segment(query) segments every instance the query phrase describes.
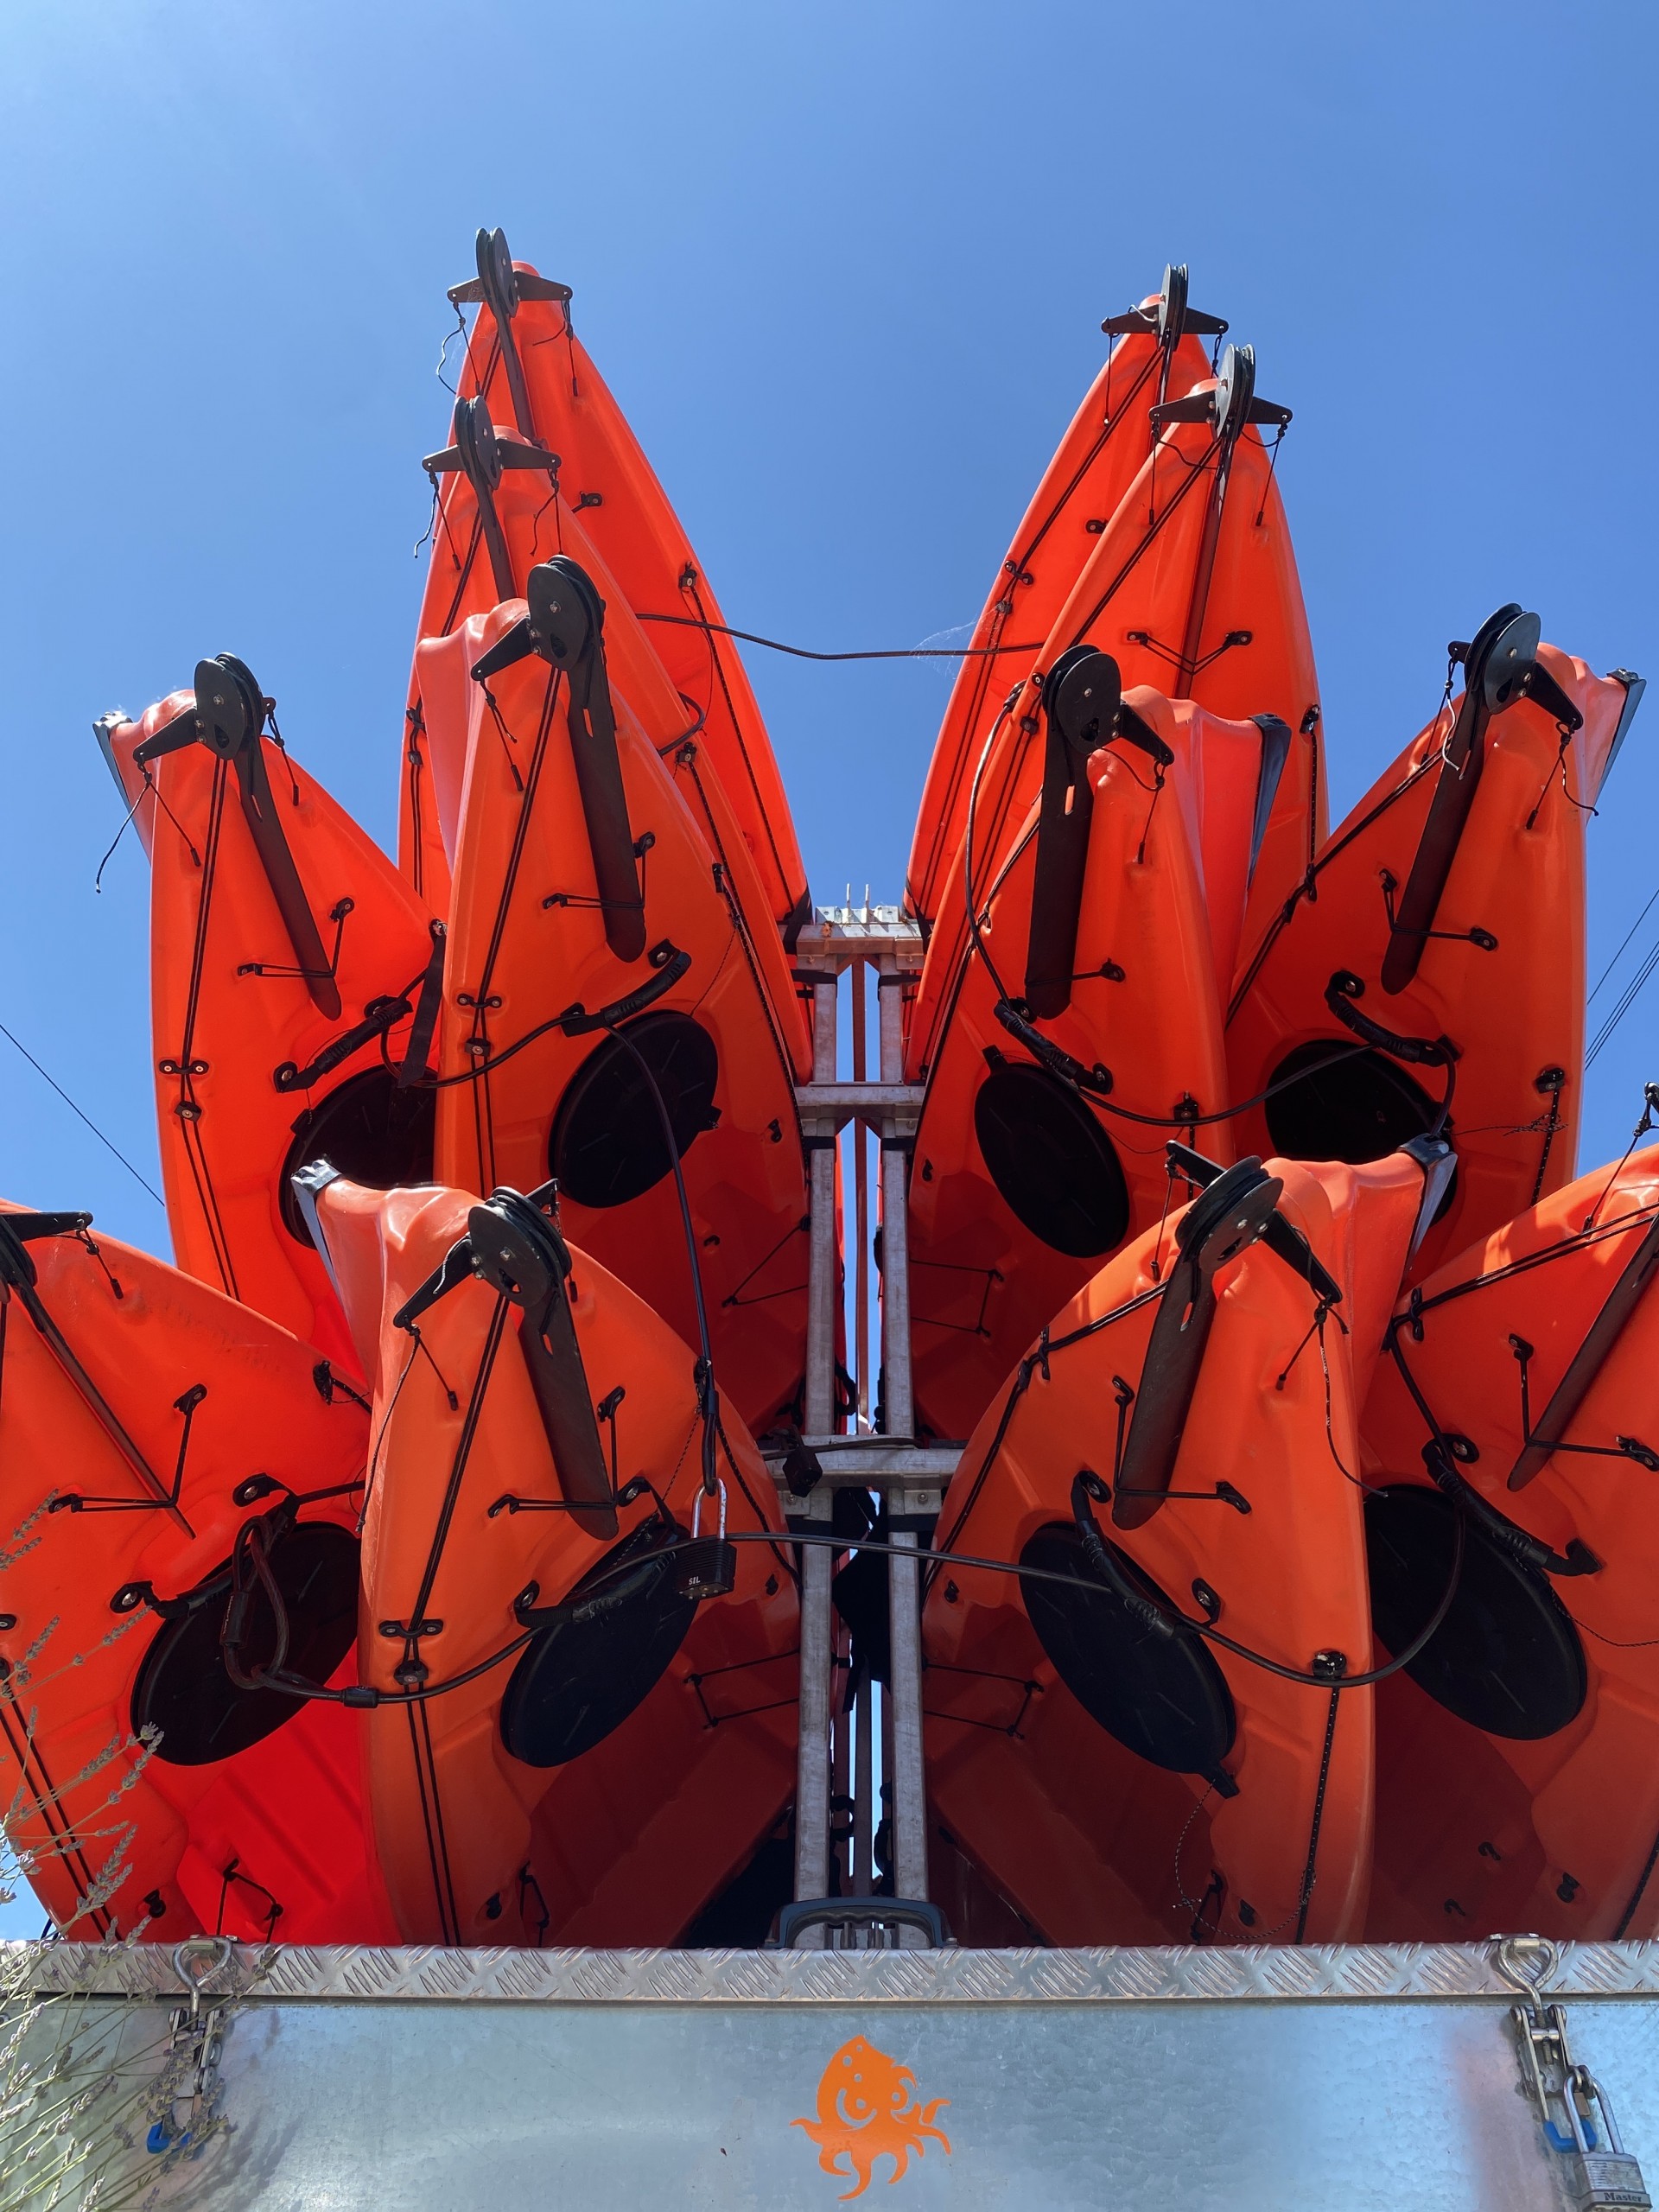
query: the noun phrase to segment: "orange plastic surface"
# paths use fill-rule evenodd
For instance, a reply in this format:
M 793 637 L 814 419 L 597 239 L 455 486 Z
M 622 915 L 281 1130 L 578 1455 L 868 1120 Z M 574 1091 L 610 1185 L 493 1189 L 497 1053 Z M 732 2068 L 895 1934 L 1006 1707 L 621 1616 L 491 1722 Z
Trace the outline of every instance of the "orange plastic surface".
M 559 481 L 627 603 L 636 611 L 681 618 L 652 628 L 658 658 L 701 731 L 704 750 L 726 791 L 774 926 L 800 923 L 806 902 L 806 881 L 786 798 L 769 739 L 734 641 L 694 625 L 722 623 L 724 619 L 682 526 L 625 416 L 556 302 L 525 301 L 513 319 L 512 335 L 524 365 L 534 421 L 516 429 L 559 456 Z M 440 635 L 494 601 L 470 492 L 461 478 L 450 478 L 437 528 L 419 635 Z M 462 396 L 485 395 L 495 423 L 512 426 L 512 404 L 488 308 L 474 321 L 459 384 Z M 413 872 L 425 830 L 411 782 L 421 772 L 412 759 L 406 762 L 402 863 Z M 505 476 L 499 499 L 532 516 L 547 497 L 547 479 L 516 471 Z M 550 511 L 543 516 L 540 543 L 525 547 L 531 561 L 563 549 Z
M 650 958 L 624 963 L 608 948 L 570 749 L 563 679 L 534 655 L 470 690 L 467 732 L 453 747 L 468 762 L 451 904 L 436 1141 L 437 1179 L 461 1188 L 535 1190 L 551 1174 L 550 1144 L 561 1102 L 576 1072 L 609 1042 L 603 1032 L 571 1037 L 552 1026 L 520 1052 L 512 1048 L 569 1008 L 607 1007 L 658 979 Z M 806 1179 L 795 1108 L 791 1044 L 778 1029 L 746 923 L 685 801 L 696 786 L 664 760 L 614 683 L 618 748 L 632 838 L 652 841 L 642 856 L 646 944 L 689 953 L 690 969 L 651 1008 L 693 1017 L 714 1040 L 719 1058 L 715 1125 L 696 1134 L 682 1158 L 718 1377 L 748 1424 L 762 1427 L 796 1399 L 804 1366 Z M 567 1233 L 646 1298 L 688 1343 L 697 1337 L 690 1270 L 674 1179 L 667 1173 L 639 1198 L 604 1209 L 563 1200 Z M 472 664 L 524 610 L 512 601 L 461 632 Z
M 1060 1681 L 1030 1624 L 1015 1577 L 953 1562 L 933 1568 L 925 1612 L 927 1760 L 931 1802 L 942 1824 L 1050 1943 L 1292 1941 L 1300 1930 L 1310 1942 L 1351 1940 L 1363 1924 L 1370 1877 L 1372 1818 L 1372 1693 L 1363 1687 L 1340 1694 L 1311 1885 L 1306 1881 L 1332 1696 L 1324 1687 L 1289 1682 L 1211 1643 L 1236 1709 L 1236 1740 L 1224 1761 L 1237 1794 L 1224 1799 L 1205 1779 L 1163 1770 L 1130 1751 L 1096 1723 Z M 1141 1528 L 1118 1529 L 1101 1506 L 1103 1532 L 1194 1619 L 1194 1578 L 1218 1595 L 1223 1632 L 1286 1666 L 1307 1671 L 1316 1651 L 1340 1651 L 1358 1673 L 1370 1649 L 1351 1344 L 1333 1316 L 1317 1332 L 1313 1292 L 1260 1243 L 1219 1272 L 1217 1309 L 1171 1488 L 1204 1493 L 1226 1480 L 1249 1502 L 1248 1515 L 1209 1497 L 1171 1497 Z M 1071 1521 L 1071 1484 L 1080 1467 L 1111 1477 L 1116 1380 L 1137 1388 L 1156 1305 L 1107 1319 L 1154 1284 L 1154 1260 L 1174 1250 L 1167 1224 L 1119 1255 L 1049 1324 L 1047 1363 L 1028 1359 L 988 1411 L 947 1499 L 940 1548 L 1014 1561 L 1039 1528 Z M 1345 1288 L 1343 1305 L 1379 1317 L 1400 1273 L 1422 1198 L 1421 1172 L 1402 1156 L 1358 1173 L 1267 1163 L 1285 1185 L 1281 1207 Z
M 1247 961 L 1227 1026 L 1227 1048 L 1233 1098 L 1249 1100 L 1269 1088 L 1289 1052 L 1320 1039 L 1352 1052 L 1361 1042 L 1330 1010 L 1325 995 L 1334 975 L 1345 970 L 1364 985 L 1357 1008 L 1398 1036 L 1452 1042 L 1459 1052 L 1448 1134 L 1459 1157 L 1455 1189 L 1414 1263 L 1419 1276 L 1572 1178 L 1580 1108 L 1585 985 L 1584 821 L 1626 696 L 1624 686 L 1546 645 L 1538 657 L 1585 715 L 1585 728 L 1564 747 L 1554 719 L 1524 697 L 1490 721 L 1483 768 L 1434 923 L 1414 981 L 1399 994 L 1384 994 L 1379 978 L 1390 934 L 1386 876 L 1404 886 L 1427 819 L 1453 711 L 1446 708 L 1386 771 L 1323 848 L 1313 890 L 1271 923 Z M 1271 1101 L 1239 1113 L 1236 1141 L 1245 1151 L 1273 1147 Z M 1403 1069 L 1433 1102 L 1444 1095 L 1445 1070 L 1418 1065 Z M 1491 950 L 1468 940 L 1472 927 L 1496 938 Z
M 266 737 L 260 741 L 282 826 L 324 946 L 333 955 L 341 1011 L 332 1020 L 319 1009 L 296 959 L 239 803 L 235 772 L 195 742 L 153 763 L 155 796 L 145 795 L 140 817 L 150 819 L 152 1033 L 164 1193 L 178 1265 L 352 1366 L 350 1338 L 321 1262 L 283 1218 L 284 1167 L 303 1164 L 305 1125 L 335 1092 L 382 1068 L 380 1041 L 365 1041 L 306 1089 L 278 1089 L 274 1072 L 284 1065 L 302 1071 L 361 1020 L 370 1002 L 419 985 L 433 950 L 429 915 L 391 862 L 308 773 Z M 127 761 L 142 739 L 194 704 L 185 691 L 116 733 L 118 758 Z M 413 1015 L 401 1018 L 385 1039 L 389 1058 L 400 1059 Z
M 340 1391 L 327 1401 L 315 1382 L 315 1352 L 271 1323 L 166 1265 L 110 1239 L 63 1236 L 29 1242 L 42 1305 L 157 1482 L 149 1485 L 108 1434 L 14 1294 L 0 1293 L 5 1336 L 0 1439 L 7 1493 L 5 1602 L 13 1623 L 0 1632 L 0 1726 L 10 1841 L 59 1927 L 81 1942 L 134 1934 L 169 1944 L 201 1931 L 308 1944 L 395 1942 L 397 1929 L 369 1850 L 361 1784 L 363 1717 L 333 1703 L 294 1701 L 291 1719 L 233 1758 L 201 1766 L 169 1764 L 164 1745 L 146 1760 L 132 1736 L 132 1696 L 142 1661 L 163 1625 L 148 1607 L 113 1611 L 114 1594 L 141 1580 L 170 1601 L 226 1567 L 238 1526 L 269 1510 L 270 1499 L 237 1507 L 232 1491 L 257 1472 L 301 1494 L 344 1485 L 350 1493 L 303 1506 L 300 1518 L 353 1529 L 370 1436 L 367 1413 Z M 187 1421 L 176 1402 L 200 1385 L 206 1391 L 191 1414 L 176 1515 L 161 1502 L 179 1468 Z M 354 1679 L 354 1654 L 337 1679 Z
M 975 765 L 1010 685 L 1029 668 L 1033 653 L 1048 636 L 1083 569 L 1151 448 L 1154 435 L 1146 410 L 1160 399 L 1181 397 L 1211 374 L 1209 355 L 1194 337 L 1181 340 L 1160 388 L 1161 349 L 1154 335 L 1134 334 L 1114 346 L 1046 467 L 990 590 L 970 640 L 975 653 L 962 662 L 931 760 L 914 834 L 906 893 L 909 910 L 931 925 L 940 909 L 953 857 L 959 848 Z
M 1554 1598 L 1577 1625 L 1589 1687 L 1577 1719 L 1541 1740 L 1490 1735 L 1450 1713 L 1402 1672 L 1377 1688 L 1378 1822 L 1370 1935 L 1384 1941 L 1468 1941 L 1491 1929 L 1529 1928 L 1560 1941 L 1659 1934 L 1659 1885 L 1652 1878 L 1659 1827 L 1659 1649 L 1653 1642 L 1652 1593 L 1659 1579 L 1659 1522 L 1651 1471 L 1618 1449 L 1621 1436 L 1659 1450 L 1659 1306 L 1648 1289 L 1575 1414 L 1554 1435 L 1582 1450 L 1556 1451 L 1518 1491 L 1506 1483 L 1523 1443 L 1516 1337 L 1533 1347 L 1529 1379 L 1533 1433 L 1541 1431 L 1551 1396 L 1614 1284 L 1659 1215 L 1659 1160 L 1644 1151 L 1619 1170 L 1591 1173 L 1453 1258 L 1421 1284 L 1421 1331 L 1402 1329 L 1398 1349 L 1435 1422 L 1475 1446 L 1457 1471 L 1504 1516 L 1560 1554 L 1575 1537 L 1602 1563 L 1593 1573 L 1548 1579 Z M 1431 1432 L 1394 1359 L 1383 1357 L 1363 1409 L 1363 1470 L 1370 1483 L 1427 1483 L 1422 1452 Z
M 1198 873 L 1189 846 L 1176 766 L 1155 798 L 1147 757 L 1121 745 L 1100 748 L 1089 762 L 1095 798 L 1070 1008 L 1039 1029 L 1088 1068 L 1103 1063 L 1113 1077 L 1109 1108 L 1088 1103 L 1122 1166 L 1131 1204 L 1125 1242 L 1156 1223 L 1168 1203 L 1164 1141 L 1182 1134 L 1223 1163 L 1231 1157 L 1226 1126 L 1196 1130 L 1175 1111 L 1184 1099 L 1200 1115 L 1225 1103 L 1225 1072 L 1217 990 Z M 976 1135 L 975 1103 L 988 1076 L 988 1053 L 1024 1065 L 1029 1057 L 995 1018 L 997 992 L 983 956 L 972 952 L 961 963 L 948 997 L 932 990 L 944 933 L 936 931 L 920 986 L 925 1013 L 912 1019 L 912 1036 L 925 1047 L 927 1090 L 914 1147 L 910 1196 L 913 1377 L 918 1414 L 934 1434 L 958 1438 L 970 1433 L 1001 1380 L 1046 1319 L 1100 1269 L 1106 1255 L 1078 1258 L 1051 1249 L 1021 1223 L 995 1188 Z M 1018 999 L 1023 989 L 1035 861 L 1035 807 L 999 868 L 975 861 L 976 904 L 989 920 L 983 944 L 1007 993 Z M 964 857 L 959 857 L 946 897 L 962 907 Z
M 603 645 L 612 687 L 627 699 L 640 728 L 671 772 L 722 873 L 724 895 L 737 914 L 779 1030 L 801 1080 L 810 1071 L 809 1029 L 750 845 L 711 755 L 704 719 L 671 681 L 652 636 L 634 618 L 619 583 L 581 520 L 538 475 L 514 473 L 505 475 L 495 499 L 520 583 L 535 562 L 560 552 L 586 570 L 604 605 Z M 480 652 L 478 620 L 493 612 L 488 563 L 479 562 L 459 625 L 423 638 L 416 648 L 412 693 L 420 734 L 410 747 L 404 794 L 405 867 L 419 855 L 418 879 L 443 906 L 448 903 L 478 695 L 469 672 Z M 457 529 L 476 514 L 471 486 L 453 479 L 446 513 Z M 504 624 L 486 631 L 492 643 Z
M 406 1942 L 670 1944 L 751 1855 L 793 1789 L 797 1624 L 795 1586 L 783 1546 L 739 1544 L 736 1590 L 704 1603 L 664 1676 L 612 1735 L 563 1766 L 534 1769 L 505 1752 L 498 1719 L 515 1656 L 414 1708 L 380 1707 L 369 1717 L 369 1789 L 377 1845 Z M 319 1215 L 348 1306 L 366 1344 L 372 1338 L 377 1452 L 364 1523 L 363 1679 L 395 1693 L 404 1642 L 378 1633 L 382 1621 L 408 1622 L 424 1584 L 426 1616 L 443 1624 L 419 1645 L 433 1684 L 459 1676 L 524 1638 L 512 1602 L 533 1581 L 539 1606 L 553 1605 L 658 1510 L 650 1495 L 620 1511 L 620 1538 L 599 1538 L 559 1511 L 491 1510 L 503 1497 L 558 1498 L 561 1490 L 509 1313 L 495 1358 L 485 1357 L 498 1295 L 474 1279 L 440 1300 L 420 1319 L 421 1348 L 391 1318 L 466 1232 L 472 1198 L 449 1188 L 375 1194 L 339 1180 L 321 1193 Z M 648 1307 L 587 1254 L 573 1249 L 575 1331 L 595 1404 L 613 1396 L 618 1484 L 643 1473 L 681 1527 L 690 1529 L 700 1471 L 700 1428 L 691 1351 Z M 778 1526 L 772 1482 L 728 1405 L 718 1464 L 732 1531 Z M 702 1533 L 718 1508 L 704 1501 Z
M 1023 672 L 1010 709 L 987 735 L 969 779 L 960 830 L 940 846 L 939 868 L 953 866 L 970 820 L 976 852 L 987 857 L 1004 850 L 1041 785 L 1042 679 L 1065 650 L 1092 643 L 1116 660 L 1126 692 L 1143 684 L 1166 696 L 1179 691 L 1225 720 L 1271 712 L 1287 723 L 1293 737 L 1251 880 L 1243 941 L 1248 944 L 1305 872 L 1323 826 L 1323 779 L 1317 684 L 1295 564 L 1267 449 L 1251 429 L 1238 438 L 1224 486 L 1217 484 L 1217 442 L 1207 426 L 1179 424 L 1166 428 L 1100 537 L 1040 650 Z M 927 953 L 938 992 L 948 989 L 967 938 L 965 913 L 946 887 L 932 916 Z M 926 977 L 907 1032 L 906 1062 L 912 1080 L 929 1048 L 929 982 Z M 1196 671 L 1182 683 L 1180 652 L 1197 595 L 1203 601 Z M 1220 496 L 1210 585 L 1199 594 L 1206 530 Z

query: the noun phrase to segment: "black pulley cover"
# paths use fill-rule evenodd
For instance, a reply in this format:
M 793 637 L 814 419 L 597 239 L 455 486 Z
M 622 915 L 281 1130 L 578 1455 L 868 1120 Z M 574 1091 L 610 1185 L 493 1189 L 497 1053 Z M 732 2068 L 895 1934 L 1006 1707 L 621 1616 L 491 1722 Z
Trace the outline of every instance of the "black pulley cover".
M 297 1241 L 308 1245 L 313 1242 L 292 1189 L 291 1174 L 312 1160 L 325 1158 L 345 1179 L 377 1191 L 432 1181 L 435 1121 L 435 1092 L 416 1087 L 400 1090 L 391 1070 L 374 1067 L 348 1078 L 302 1119 L 279 1177 L 279 1208 L 284 1226 Z
M 1274 1154 L 1300 1160 L 1338 1160 L 1357 1165 L 1377 1160 L 1435 1127 L 1440 1108 L 1400 1065 L 1374 1048 L 1356 1051 L 1335 1039 L 1298 1046 L 1274 1067 L 1269 1084 L 1283 1085 L 1266 1099 L 1264 1109 Z
M 1517 1558 L 1471 1516 L 1466 1522 L 1463 1563 L 1452 1606 L 1440 1629 L 1404 1670 L 1428 1695 L 1469 1725 L 1500 1738 L 1532 1741 L 1554 1734 L 1577 1716 L 1587 1693 L 1584 1651 L 1574 1624 L 1541 1570 Z M 1364 1509 L 1373 1622 L 1377 1638 L 1390 1655 L 1404 1650 L 1422 1632 L 1444 1596 L 1455 1560 L 1455 1507 L 1440 1491 L 1402 1483 L 1371 1492 Z
M 564 1198 L 596 1209 L 626 1204 L 652 1187 L 672 1170 L 652 1080 L 666 1110 L 679 1158 L 709 1122 L 719 1073 L 717 1049 L 709 1032 L 687 1014 L 664 1009 L 645 1014 L 602 1042 L 576 1071 L 560 1102 L 549 1146 L 549 1168 Z M 649 1077 L 634 1052 L 645 1061 Z
M 1096 1580 L 1075 1523 L 1056 1522 L 1039 1529 L 1021 1553 L 1020 1565 L 1081 1578 L 1089 1587 L 1021 1578 L 1020 1586 L 1027 1616 L 1062 1681 L 1093 1719 L 1125 1747 L 1159 1767 L 1183 1773 L 1213 1776 L 1234 1744 L 1236 1723 L 1233 1701 L 1219 1666 L 1198 1636 L 1163 1633 L 1139 1619 L 1118 1592 Z M 1113 1547 L 1116 1561 L 1135 1588 L 1173 1611 L 1173 1604 L 1127 1554 Z
M 681 1547 L 659 1522 L 652 1520 L 609 1550 L 563 1603 L 534 1615 L 539 1624 L 508 1681 L 499 1714 L 503 1744 L 512 1757 L 540 1769 L 574 1760 L 604 1740 L 642 1703 L 671 1663 L 696 1616 L 697 1601 L 682 1592 Z
M 999 1194 L 1024 1226 L 1049 1248 L 1078 1259 L 1102 1256 L 1122 1243 L 1130 1222 L 1126 1180 L 1110 1140 L 1077 1095 L 1056 1077 L 1033 1065 L 1007 1064 L 989 1071 L 975 1100 L 975 1129 L 982 1156 Z
M 229 1561 L 203 1585 L 224 1586 L 181 1618 L 162 1623 L 142 1662 L 132 1694 L 131 1725 L 135 1735 L 149 1726 L 162 1731 L 155 1755 L 165 1763 L 188 1766 L 207 1765 L 248 1750 L 304 1711 L 303 1700 L 274 1689 L 244 1690 L 234 1684 L 224 1667 L 220 1643 L 229 1599 Z M 273 1540 L 268 1560 L 287 1612 L 289 1640 L 283 1670 L 320 1685 L 327 1682 L 355 1643 L 358 1629 L 359 1542 L 348 1531 L 327 1522 L 300 1522 Z M 241 1660 L 245 1671 L 257 1671 L 275 1656 L 276 1624 L 262 1584 L 257 1582 Z

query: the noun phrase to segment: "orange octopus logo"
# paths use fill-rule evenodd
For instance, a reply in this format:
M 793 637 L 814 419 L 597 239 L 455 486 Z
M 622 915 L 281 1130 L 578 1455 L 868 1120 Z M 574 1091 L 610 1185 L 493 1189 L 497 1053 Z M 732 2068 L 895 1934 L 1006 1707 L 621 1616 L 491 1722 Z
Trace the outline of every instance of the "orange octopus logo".
M 856 2185 L 842 2195 L 842 2202 L 861 2195 L 871 2182 L 874 2161 L 885 2154 L 893 2162 L 890 2186 L 906 2171 L 912 2153 L 924 2156 L 928 2141 L 938 2141 L 948 2156 L 952 2146 L 944 2132 L 931 2124 L 935 2114 L 950 2100 L 940 2097 L 921 2104 L 913 2072 L 874 2048 L 861 2037 L 855 2037 L 837 2051 L 826 2067 L 818 2088 L 817 2117 L 793 2120 L 818 2146 L 822 2170 L 837 2178 L 853 2178 Z

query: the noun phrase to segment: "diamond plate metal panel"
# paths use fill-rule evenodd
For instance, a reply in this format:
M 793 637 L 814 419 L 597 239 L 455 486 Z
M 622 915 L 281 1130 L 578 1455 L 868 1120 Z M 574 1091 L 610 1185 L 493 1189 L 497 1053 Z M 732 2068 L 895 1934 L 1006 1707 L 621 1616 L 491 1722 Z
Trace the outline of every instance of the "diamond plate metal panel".
M 647 1977 L 652 1996 L 680 2003 L 702 1999 L 705 1994 L 702 1967 L 697 1954 L 668 1952 L 662 1954 L 650 1969 Z
M 953 1995 L 972 2001 L 990 2002 L 1007 1996 L 1017 1980 L 1015 1966 L 1005 1953 L 963 1951 L 951 1955 L 952 1965 L 949 1985 Z
M 236 1947 L 232 1971 L 221 1980 L 257 2003 L 327 1999 L 362 2002 L 615 2004 L 923 2004 L 970 2005 L 1274 2001 L 1298 2004 L 1503 1998 L 1511 1995 L 1481 1945 L 977 1950 L 950 1948 L 935 1952 L 721 1952 Z M 0 1946 L 0 1976 L 39 1993 L 175 1998 L 182 1986 L 167 1944 L 107 1947 L 52 1943 Z M 1550 1991 L 1563 1997 L 1659 1997 L 1659 1940 L 1637 1942 L 1565 1945 Z

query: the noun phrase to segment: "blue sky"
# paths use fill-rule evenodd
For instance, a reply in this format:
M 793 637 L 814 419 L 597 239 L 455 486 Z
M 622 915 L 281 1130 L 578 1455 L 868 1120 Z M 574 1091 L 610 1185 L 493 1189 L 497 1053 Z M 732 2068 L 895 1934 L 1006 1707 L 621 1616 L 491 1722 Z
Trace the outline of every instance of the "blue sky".
M 417 458 L 445 440 L 448 400 L 432 370 L 479 223 L 575 288 L 577 324 L 677 501 L 731 622 L 820 647 L 906 645 L 973 618 L 1031 487 L 1102 355 L 1098 324 L 1186 259 L 1195 298 L 1257 347 L 1262 390 L 1297 410 L 1280 467 L 1319 652 L 1336 806 L 1351 800 L 1433 707 L 1446 644 L 1510 597 L 1539 609 L 1546 635 L 1593 663 L 1659 673 L 1655 602 L 1653 11 L 1636 4 L 1122 6 L 1118 0 L 904 0 L 823 6 L 494 0 L 57 0 L 0 18 L 0 284 L 10 306 L 0 745 L 7 808 L 0 1018 L 154 1182 L 143 859 L 130 835 L 92 891 L 119 814 L 89 725 L 112 703 L 137 713 L 215 650 L 241 653 L 275 696 L 293 748 L 384 841 L 392 834 L 397 742 L 429 499 Z M 827 670 L 751 653 L 818 898 L 895 893 L 947 677 L 937 664 Z M 154 1246 L 165 1237 L 159 1209 L 0 1037 L 0 1190 L 37 1204 L 90 1205 L 107 1231 Z M 1591 838 L 1592 977 L 1659 881 L 1659 696 L 1633 734 Z M 1659 1059 L 1657 980 L 1593 1070 L 1583 1161 L 1619 1150 Z M 1656 906 L 1626 964 L 1659 933 Z

